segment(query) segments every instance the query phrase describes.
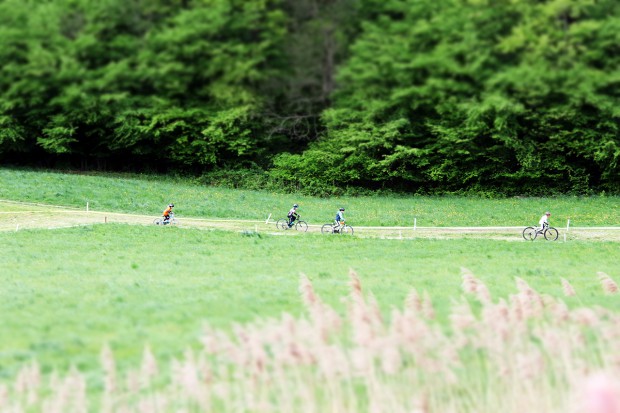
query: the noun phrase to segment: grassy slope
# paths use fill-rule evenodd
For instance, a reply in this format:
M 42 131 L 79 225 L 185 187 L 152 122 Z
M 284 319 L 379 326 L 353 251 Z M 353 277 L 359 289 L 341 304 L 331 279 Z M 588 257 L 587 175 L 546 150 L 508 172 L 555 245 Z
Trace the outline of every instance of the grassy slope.
M 415 218 L 418 226 L 523 226 L 536 224 L 545 209 L 552 211 L 551 224 L 560 227 L 565 226 L 568 218 L 573 226 L 601 226 L 620 225 L 620 197 L 509 198 L 496 200 L 450 197 L 373 197 L 321 199 L 303 196 L 207 187 L 193 184 L 186 180 L 163 177 L 143 176 L 117 177 L 0 169 L 0 199 L 38 202 L 84 208 L 87 202 L 93 210 L 128 212 L 158 216 L 168 202 L 175 202 L 178 216 L 254 219 L 265 219 L 270 213 L 274 219 L 284 216 L 294 202 L 299 203 L 303 218 L 313 224 L 331 221 L 338 207 L 347 207 L 346 216 L 352 225 L 412 226 Z
M 0 261 L 0 319 L 0 372 L 9 377 L 23 361 L 36 357 L 48 369 L 75 363 L 82 369 L 91 370 L 98 365 L 98 354 L 103 344 L 108 341 L 116 353 L 121 368 L 137 365 L 144 344 L 150 343 L 155 354 L 163 359 L 179 356 L 189 344 L 198 342 L 200 327 L 205 320 L 219 327 L 260 317 L 277 317 L 283 312 L 300 313 L 303 309 L 297 292 L 299 272 L 307 273 L 323 299 L 343 312 L 341 298 L 348 293 L 348 272 L 351 267 L 358 272 L 365 288 L 373 292 L 387 313 L 392 305 L 400 305 L 411 288 L 430 293 L 440 318 L 445 317 L 450 302 L 461 295 L 460 266 L 467 267 L 488 285 L 493 295 L 506 297 L 515 292 L 514 277 L 521 277 L 541 293 L 561 295 L 560 276 L 569 279 L 580 296 L 567 300 L 569 305 L 598 304 L 618 309 L 618 298 L 603 296 L 595 272 L 604 271 L 617 279 L 618 243 L 535 243 L 482 240 L 386 240 L 333 237 L 327 238 L 311 234 L 296 236 L 247 236 L 239 233 L 122 225 L 100 225 L 51 231 L 42 230 L 0 233 L 0 243 L 4 246 Z

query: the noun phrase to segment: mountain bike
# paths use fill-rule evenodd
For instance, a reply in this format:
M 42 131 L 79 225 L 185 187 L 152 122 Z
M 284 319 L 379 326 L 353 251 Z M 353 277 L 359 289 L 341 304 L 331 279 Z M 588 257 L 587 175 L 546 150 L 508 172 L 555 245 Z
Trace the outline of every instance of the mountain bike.
M 545 225 L 542 230 L 534 227 L 529 226 L 524 229 L 522 235 L 525 240 L 532 241 L 536 239 L 538 235 L 543 235 L 546 240 L 553 241 L 557 240 L 559 233 L 557 229 L 551 226 Z
M 289 227 L 288 222 L 289 224 L 289 220 L 285 218 L 281 218 L 276 222 L 276 226 L 277 228 L 282 230 L 286 230 L 294 228 L 299 231 L 304 232 L 306 232 L 308 228 L 308 224 L 305 221 L 298 219 L 293 223 L 293 226 Z
M 178 223 L 175 217 L 174 218 L 174 213 L 170 213 L 170 217 L 169 220 L 164 220 L 164 217 L 160 217 L 155 219 L 153 222 L 156 225 L 175 225 Z
M 354 229 L 350 225 L 344 224 L 345 225 L 340 225 L 329 223 L 328 224 L 324 224 L 321 229 L 321 233 L 324 234 L 346 234 L 351 235 L 354 233 Z

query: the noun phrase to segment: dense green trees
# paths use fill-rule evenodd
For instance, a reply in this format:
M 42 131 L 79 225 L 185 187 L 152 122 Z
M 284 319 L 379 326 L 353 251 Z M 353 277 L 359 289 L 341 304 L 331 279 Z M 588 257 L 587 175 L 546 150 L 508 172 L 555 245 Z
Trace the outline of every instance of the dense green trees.
M 195 173 L 250 167 L 265 171 L 274 182 L 328 195 L 347 187 L 396 189 L 423 193 L 465 190 L 512 194 L 536 194 L 547 190 L 582 193 L 594 190 L 620 191 L 620 4 L 611 0 L 223 0 L 0 0 L 0 158 L 88 167 L 180 169 Z
M 618 190 L 620 149 L 618 108 L 620 64 L 618 25 L 619 3 L 612 1 L 473 1 L 452 0 L 406 1 L 376 1 L 366 16 L 362 32 L 351 49 L 351 56 L 339 71 L 339 88 L 334 96 L 334 105 L 323 113 L 328 134 L 305 154 L 323 161 L 321 182 L 329 183 L 328 175 L 341 184 L 366 185 L 372 182 L 381 187 L 411 188 L 418 191 L 477 189 L 517 193 L 538 193 L 549 189 L 584 192 L 593 187 Z M 285 156 L 278 159 L 278 165 L 291 171 L 313 171 L 304 156 Z
M 262 109 L 262 96 L 257 92 L 272 76 L 285 31 L 285 14 L 271 1 L 214 1 L 68 0 L 28 2 L 2 1 L 3 29 L 10 35 L 1 37 L 2 94 L 0 98 L 3 126 L 0 143 L 3 152 L 18 150 L 68 156 L 85 162 L 108 160 L 118 165 L 128 161 L 143 164 L 181 165 L 190 167 L 223 165 L 227 162 L 256 158 L 272 146 L 257 115 Z

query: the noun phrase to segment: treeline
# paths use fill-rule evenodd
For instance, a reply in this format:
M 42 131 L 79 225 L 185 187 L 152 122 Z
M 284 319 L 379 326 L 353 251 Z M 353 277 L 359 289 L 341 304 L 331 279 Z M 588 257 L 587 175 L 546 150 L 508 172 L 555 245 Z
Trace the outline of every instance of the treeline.
M 240 185 L 272 185 L 326 195 L 353 188 L 376 189 L 422 193 L 469 192 L 516 194 L 620 192 L 620 2 L 613 0 L 0 0 L 0 161 L 40 166 L 142 171 L 180 171 Z

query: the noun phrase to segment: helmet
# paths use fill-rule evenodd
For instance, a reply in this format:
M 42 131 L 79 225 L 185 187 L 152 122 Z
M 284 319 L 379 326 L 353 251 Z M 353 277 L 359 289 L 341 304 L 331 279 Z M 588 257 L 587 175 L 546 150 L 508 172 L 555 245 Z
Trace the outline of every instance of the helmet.
M 298 204 L 294 204 L 293 206 L 294 208 L 298 208 Z
M 174 207 L 174 205 L 175 204 L 171 203 L 167 206 L 172 207 Z
M 342 211 L 345 211 L 345 208 L 341 208 L 338 210 Z
M 550 216 L 551 215 L 549 211 L 548 211 L 544 213 L 546 214 L 544 215 L 549 215 Z

